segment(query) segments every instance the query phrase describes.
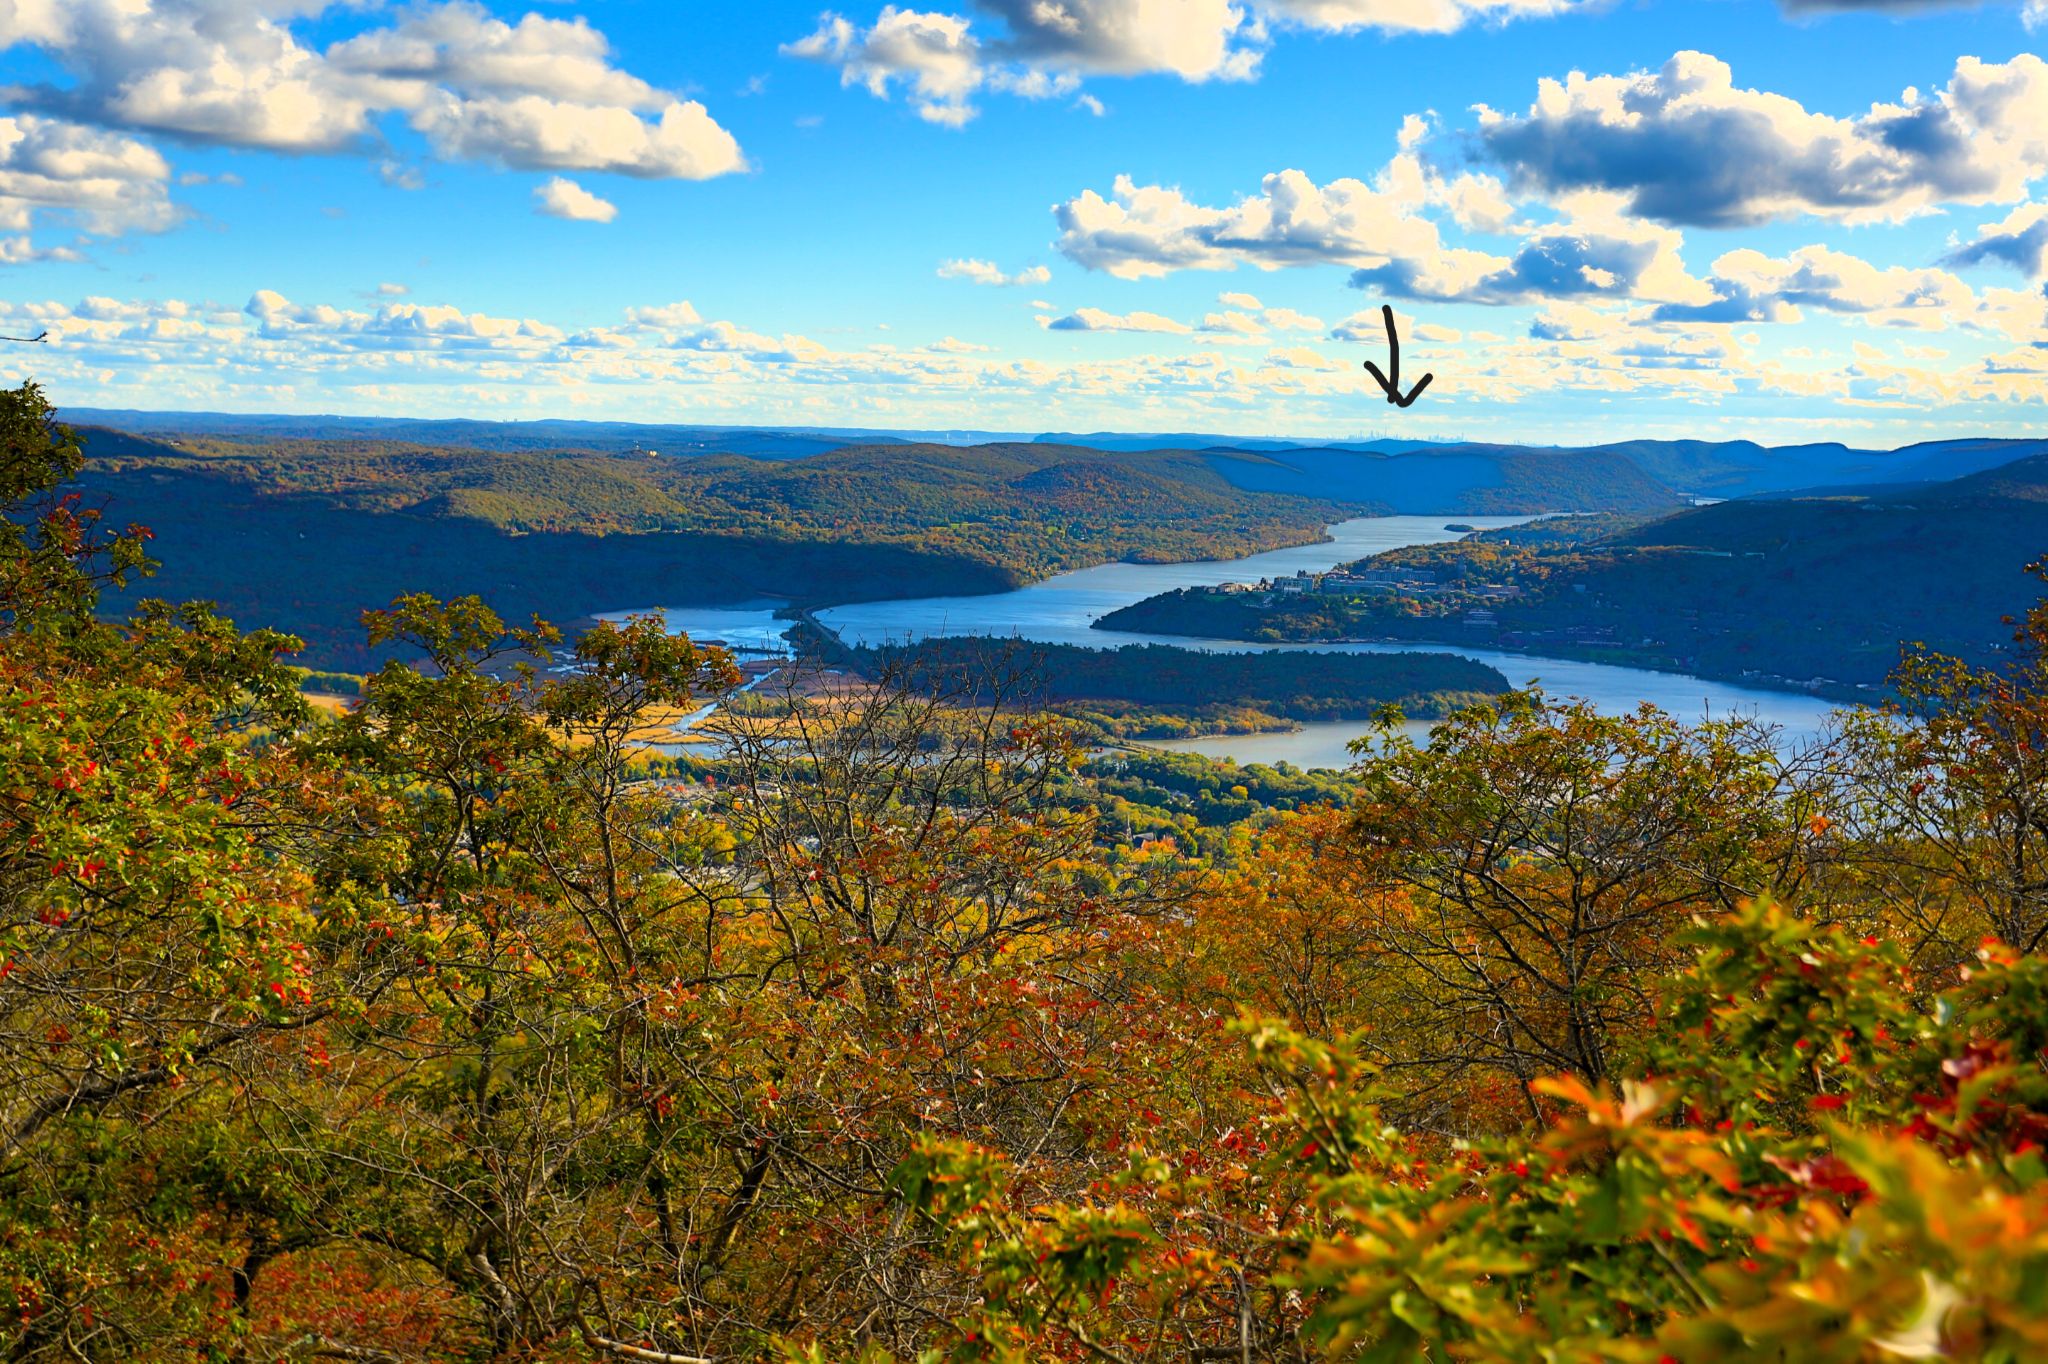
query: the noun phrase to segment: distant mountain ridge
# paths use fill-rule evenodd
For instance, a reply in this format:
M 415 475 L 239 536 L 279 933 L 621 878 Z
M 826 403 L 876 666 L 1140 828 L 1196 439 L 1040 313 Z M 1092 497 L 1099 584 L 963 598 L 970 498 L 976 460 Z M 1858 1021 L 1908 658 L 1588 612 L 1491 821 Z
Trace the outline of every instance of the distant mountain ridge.
M 782 426 L 726 426 L 567 420 L 501 421 L 85 409 L 66 413 L 74 421 L 157 438 L 215 437 L 244 442 L 295 440 L 373 440 L 510 453 L 582 452 L 695 458 L 729 453 L 764 460 L 803 459 L 851 447 L 1037 445 L 1124 453 L 1195 452 L 1239 489 L 1369 502 L 1424 513 L 1502 509 L 1529 488 L 1571 489 L 1565 460 L 1578 461 L 1587 487 L 1606 489 L 1596 501 L 1556 504 L 1551 510 L 1667 505 L 1696 498 L 1736 498 L 1808 489 L 1947 480 L 2048 450 L 2048 439 L 1978 438 L 1925 442 L 1888 450 L 1821 442 L 1771 448 L 1751 441 L 1629 440 L 1582 446 L 1554 446 L 1388 437 L 1333 441 L 1188 433 L 1030 433 Z
M 1733 499 L 1818 488 L 1937 482 L 1987 470 L 2048 450 L 2048 439 L 1970 439 L 1918 443 L 1887 452 L 1832 443 L 1770 448 L 1746 441 L 1719 442 L 1639 440 L 1573 448 L 1467 443 L 1368 451 L 1338 446 L 1265 450 L 1211 449 L 1201 452 L 1222 475 L 1244 489 L 1373 499 L 1410 512 L 1507 510 L 1499 504 L 1546 482 L 1566 493 L 1583 484 L 1589 495 L 1547 509 L 1606 510 L 1648 508 L 1654 487 L 1670 502 L 1703 498 Z
M 361 663 L 359 612 L 407 591 L 480 592 L 513 618 L 535 612 L 561 620 L 631 604 L 728 604 L 775 598 L 806 604 L 1005 590 L 1059 571 L 1115 560 L 1227 558 L 1316 540 L 1328 524 L 1372 509 L 1345 501 L 1258 493 L 1235 487 L 1194 454 L 1130 454 L 1034 443 L 843 445 L 797 458 L 727 452 L 675 459 L 588 450 L 491 450 L 355 437 L 325 441 L 141 435 L 77 424 L 88 459 L 79 489 L 118 523 L 147 523 L 166 568 L 138 592 L 218 601 L 233 617 L 271 622 L 307 637 L 322 665 Z
M 1487 532 L 1460 542 L 1404 549 L 1348 566 L 1351 570 L 1405 568 L 1435 575 L 1413 601 L 1387 590 L 1264 599 L 1195 589 L 1161 594 L 1104 616 L 1099 628 L 1216 639 L 1299 641 L 1363 638 L 1475 644 L 1828 691 L 1878 687 L 1897 662 L 1901 643 L 1923 642 L 1981 664 L 2005 657 L 2007 616 L 2017 616 L 2041 596 L 2041 584 L 2025 567 L 2048 557 L 2048 449 L 1944 480 L 1819 489 L 1717 502 L 1654 519 L 1604 518 L 1579 528 L 1567 521 Z M 1894 474 L 1982 463 L 2011 452 L 1973 441 L 1899 451 Z

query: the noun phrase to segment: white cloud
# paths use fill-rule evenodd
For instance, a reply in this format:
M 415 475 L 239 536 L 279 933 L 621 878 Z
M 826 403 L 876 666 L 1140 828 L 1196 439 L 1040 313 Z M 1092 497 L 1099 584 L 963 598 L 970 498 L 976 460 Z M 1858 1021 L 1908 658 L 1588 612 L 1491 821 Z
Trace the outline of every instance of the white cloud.
M 1003 21 L 1004 31 L 984 39 L 965 15 L 886 5 L 866 29 L 836 13 L 825 13 L 812 33 L 782 46 L 784 54 L 838 66 L 843 87 L 857 85 L 885 100 L 897 86 L 906 88 L 921 119 L 959 129 L 979 113 L 973 97 L 987 89 L 1039 100 L 1078 93 L 1082 75 L 1168 73 L 1193 81 L 1248 78 L 1255 72 L 1259 53 L 1239 40 L 1251 36 L 1244 11 L 1232 0 L 981 0 Z M 1099 116 L 1106 111 L 1099 98 L 1077 94 L 1078 107 Z
M 642 80 L 610 65 L 607 39 L 583 18 L 551 19 L 530 12 L 513 25 L 492 17 L 478 4 L 457 0 L 435 6 L 413 8 L 393 27 L 369 31 L 328 48 L 325 61 L 335 69 L 371 79 L 422 83 L 478 95 L 514 96 L 528 94 L 589 105 L 611 105 L 646 109 L 668 103 L 667 97 Z
M 1043 324 L 1051 331 L 1109 331 L 1187 334 L 1195 329 L 1174 319 L 1150 312 L 1136 311 L 1121 315 L 1090 307 L 1082 307 L 1063 317 L 1045 320 Z
M 2026 341 L 2048 330 L 2048 299 L 2033 290 L 1986 290 L 1980 295 L 1954 274 L 1934 267 L 1878 266 L 1853 255 L 1816 243 L 1777 258 L 1747 247 L 1727 252 L 1712 264 L 1713 299 L 1697 306 L 1668 305 L 1652 310 L 1650 320 L 1729 323 L 1801 321 L 1804 307 L 1855 318 L 1871 325 L 1937 331 L 1969 329 Z
M 1394 258 L 1353 272 L 1352 286 L 1394 297 L 1494 304 L 1519 304 L 1564 297 L 1601 297 L 1702 305 L 1713 298 L 1711 287 L 1689 274 L 1680 255 L 1682 237 L 1678 230 L 1640 221 L 1621 211 L 1617 195 L 1581 193 L 1564 196 L 1557 205 L 1561 221 L 1523 229 L 1523 243 L 1511 257 L 1450 248 Z
M 174 224 L 180 215 L 168 197 L 169 167 L 160 153 L 133 138 L 31 114 L 0 115 L 0 229 L 24 234 L 53 215 L 84 230 L 101 235 L 161 230 Z M 14 239 L 3 259 L 16 262 L 31 259 L 77 259 L 79 254 L 68 248 L 37 248 L 25 236 Z
M 1975 240 L 1952 251 L 1946 259 L 1949 264 L 1974 265 L 1999 261 L 2016 268 L 2029 277 L 2038 279 L 2048 275 L 2048 202 L 2031 202 L 2018 206 L 2002 220 L 1979 226 Z
M 1045 284 L 1051 280 L 1051 271 L 1043 265 L 1030 266 L 1013 274 L 1006 274 L 995 263 L 973 258 L 947 259 L 938 268 L 937 273 L 940 278 L 967 280 L 975 284 L 990 286 L 1033 286 Z
M 1228 310 L 1220 313 L 1214 312 L 1205 315 L 1200 328 L 1203 332 L 1249 336 L 1259 336 L 1265 333 L 1266 328 L 1259 319 L 1246 312 L 1235 310 Z
M 1276 330 L 1321 331 L 1324 325 L 1321 319 L 1285 307 L 1273 307 L 1262 310 L 1261 319 L 1265 325 Z
M 700 324 L 703 319 L 691 303 L 685 300 L 669 304 L 628 308 L 626 318 L 630 325 L 656 330 L 671 330 Z
M 1504 22 L 1517 18 L 1550 16 L 1584 5 L 1587 0 L 1261 0 L 1261 10 L 1274 18 L 1325 31 L 1348 31 L 1367 28 L 1393 32 L 1449 33 L 1471 22 Z
M 983 7 L 1001 16 L 1010 31 L 1001 49 L 1034 63 L 1083 72 L 1127 75 L 1165 73 L 1193 81 L 1248 78 L 1256 69 L 1258 53 L 1243 43 L 1257 36 L 1244 8 L 1232 0 L 981 0 Z
M 302 40 L 294 25 L 354 4 L 346 0 L 13 0 L 14 26 L 0 25 L 0 47 L 34 43 L 76 79 L 72 89 L 17 92 L 32 103 L 61 104 L 73 117 L 207 142 L 294 152 L 329 152 L 372 147 L 379 116 L 402 114 L 444 158 L 477 159 L 526 168 L 604 170 L 647 176 L 702 178 L 744 168 L 737 143 L 696 101 L 678 99 L 611 65 L 607 41 L 585 21 L 528 15 L 514 25 L 495 18 L 472 0 L 417 5 L 392 25 L 365 31 L 322 51 Z M 404 186 L 417 174 L 387 160 L 388 177 Z
M 1736 86 L 1728 64 L 1703 52 L 1675 54 L 1658 72 L 1545 79 L 1527 113 L 1509 116 L 1481 107 L 1480 138 L 1486 153 L 1510 169 L 1520 187 L 1551 193 L 1595 188 L 1625 194 L 1633 214 L 1668 223 L 1726 227 L 1806 214 L 1850 222 L 1896 221 L 1947 203 L 2013 202 L 2048 169 L 2048 62 L 2025 52 L 2002 64 L 1963 56 L 1946 86 L 1927 95 L 1908 89 L 1896 103 L 1880 103 L 1851 118 L 1812 112 L 1786 96 Z
M 617 209 L 615 205 L 588 191 L 575 182 L 557 175 L 534 189 L 535 213 L 569 220 L 608 223 L 617 217 Z
M 1039 98 L 1074 92 L 1083 77 L 1166 74 L 1191 82 L 1254 80 L 1275 28 L 1337 33 L 1368 29 L 1391 33 L 1448 33 L 1473 22 L 1501 23 L 1515 18 L 1556 14 L 1588 4 L 1588 0 L 977 0 L 997 25 L 980 31 L 967 14 L 886 5 L 867 27 L 834 12 L 824 13 L 812 33 L 782 46 L 783 53 L 838 66 L 843 86 L 859 85 L 883 99 L 898 85 L 908 89 L 921 118 L 957 129 L 976 117 L 975 94 L 988 89 Z M 1106 111 L 1097 96 L 1081 93 L 1076 106 L 1098 116 Z
M 1275 410 L 1292 430 L 1355 430 L 1362 382 L 1357 370 L 1304 345 L 1264 348 L 1256 358 L 1199 347 L 1203 336 L 1160 335 L 1157 349 L 1059 361 L 998 355 L 946 338 L 923 345 L 835 349 L 801 336 L 774 337 L 731 319 L 703 320 L 685 303 L 632 311 L 616 325 L 569 334 L 541 319 L 503 317 L 447 305 L 396 304 L 371 310 L 305 304 L 261 290 L 243 311 L 174 300 L 85 299 L 73 304 L 0 300 L 0 330 L 53 338 L 33 356 L 38 372 L 67 403 L 253 410 L 538 416 L 584 414 L 702 422 L 844 424 L 857 412 L 864 424 L 1040 427 L 1075 420 L 1140 429 L 1270 430 Z M 1661 435 L 1744 428 L 1757 394 L 1796 395 L 1801 415 L 1763 417 L 1787 430 L 1850 425 L 1864 403 L 1898 404 L 1955 431 L 2024 433 L 2048 399 L 2048 353 L 2022 342 L 2000 345 L 1989 326 L 1942 338 L 1948 357 L 1890 344 L 1841 355 L 1765 357 L 1742 327 L 1652 322 L 1646 305 L 1554 303 L 1525 338 L 1466 333 L 1484 344 L 1437 368 L 1431 395 L 1467 401 L 1418 414 L 1437 433 L 1530 435 L 1517 405 L 1544 399 L 1544 430 L 1560 410 L 1588 437 L 1610 430 L 1602 399 L 1634 398 Z M 2030 290 L 1980 298 L 1979 320 L 2001 309 L 2039 330 L 2046 301 Z M 1377 309 L 1354 320 L 1376 341 Z M 1157 320 L 1129 314 L 1121 322 L 1155 327 Z M 1402 333 L 1429 340 L 1411 318 Z
M 1320 186 L 1298 169 L 1266 175 L 1259 192 L 1223 209 L 1191 202 L 1178 188 L 1137 185 L 1129 176 L 1119 176 L 1108 199 L 1091 190 L 1055 207 L 1059 250 L 1078 264 L 1126 279 L 1158 277 L 1179 269 L 1230 269 L 1244 263 L 1263 269 L 1321 263 L 1374 266 L 1405 258 L 1437 261 L 1437 272 L 1468 273 L 1499 258 L 1447 249 L 1428 210 L 1475 194 L 1498 195 L 1498 185 L 1477 191 L 1471 187 L 1485 177 L 1444 178 L 1410 150 L 1399 153 L 1369 182 L 1344 177 Z
M 629 109 L 564 103 L 536 95 L 468 100 L 443 93 L 411 119 L 442 158 L 489 160 L 516 168 L 605 171 L 647 178 L 705 179 L 744 168 L 737 142 L 695 101 L 669 102 L 651 122 Z
M 514 319 L 467 312 L 453 306 L 391 303 L 373 312 L 339 309 L 326 305 L 298 305 L 274 290 L 257 290 L 243 310 L 263 336 L 295 339 L 314 346 L 391 350 L 494 349 L 526 352 L 551 347 L 566 339 L 563 331 L 533 319 Z
M 1219 301 L 1226 305 L 1225 311 L 1206 313 L 1198 330 L 1206 333 L 1247 338 L 1264 337 L 1270 331 L 1322 331 L 1325 325 L 1321 319 L 1284 307 L 1263 307 L 1254 296 L 1240 292 L 1227 292 L 1219 295 Z
M 894 81 L 908 85 L 921 118 L 957 129 L 978 113 L 969 100 L 988 78 L 981 62 L 979 43 L 963 17 L 885 6 L 874 25 L 863 31 L 842 17 L 826 14 L 813 34 L 783 46 L 783 53 L 839 66 L 842 85 L 861 85 L 878 98 L 887 98 Z

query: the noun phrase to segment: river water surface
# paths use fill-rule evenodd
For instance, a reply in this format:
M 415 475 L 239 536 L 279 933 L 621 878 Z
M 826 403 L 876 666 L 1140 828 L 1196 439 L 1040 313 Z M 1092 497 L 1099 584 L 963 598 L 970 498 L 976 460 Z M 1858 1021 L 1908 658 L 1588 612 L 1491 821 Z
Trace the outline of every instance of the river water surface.
M 1006 593 L 862 603 L 819 610 L 815 618 L 851 645 L 879 645 L 939 636 L 981 636 L 1102 648 L 1147 642 L 1214 651 L 1434 652 L 1459 654 L 1497 668 L 1516 685 L 1540 684 L 1552 696 L 1583 698 L 1607 714 L 1630 710 L 1647 701 L 1683 720 L 1744 714 L 1778 726 L 1792 739 L 1819 731 L 1832 706 L 1824 700 L 1677 674 L 1449 645 L 1364 643 L 1273 645 L 1091 629 L 1094 620 L 1125 605 L 1177 588 L 1289 576 L 1298 571 L 1319 572 L 1386 550 L 1460 538 L 1446 523 L 1489 529 L 1515 525 L 1527 518 L 1398 516 L 1349 520 L 1329 528 L 1330 541 L 1228 560 L 1162 564 L 1109 564 L 1068 573 Z M 1152 744 L 1246 763 L 1287 761 L 1302 767 L 1341 767 L 1349 761 L 1345 746 L 1366 728 L 1361 722 L 1313 723 L 1294 733 L 1220 736 Z M 674 608 L 661 611 L 671 629 L 754 648 L 777 644 L 788 623 L 774 620 L 773 609 Z

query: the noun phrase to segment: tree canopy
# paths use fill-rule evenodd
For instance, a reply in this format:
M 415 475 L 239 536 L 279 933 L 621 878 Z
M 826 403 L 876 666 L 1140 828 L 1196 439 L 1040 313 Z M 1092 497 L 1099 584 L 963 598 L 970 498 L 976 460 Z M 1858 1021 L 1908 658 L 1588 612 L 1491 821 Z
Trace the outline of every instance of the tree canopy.
M 80 452 L 28 386 L 0 402 L 0 1351 L 19 1361 L 1155 1361 L 2028 1361 L 2048 1355 L 2048 605 L 2030 614 L 1998 667 L 1910 653 L 1893 710 L 1853 713 L 1811 746 L 1748 725 L 1607 714 L 1530 692 L 1454 711 L 1419 742 L 1385 734 L 1341 780 L 1142 757 L 1094 776 L 1073 728 L 1005 680 L 903 666 L 840 681 L 826 705 L 721 711 L 722 747 L 687 761 L 649 756 L 646 719 L 722 699 L 740 682 L 730 658 L 638 620 L 581 634 L 507 620 L 482 599 L 407 593 L 363 618 L 386 662 L 338 715 L 305 704 L 290 636 L 231 625 L 203 604 L 146 602 L 113 619 L 103 585 L 147 573 L 142 531 L 112 529 L 65 489 Z M 1242 816 L 1136 832 L 1127 811 L 1144 782 Z

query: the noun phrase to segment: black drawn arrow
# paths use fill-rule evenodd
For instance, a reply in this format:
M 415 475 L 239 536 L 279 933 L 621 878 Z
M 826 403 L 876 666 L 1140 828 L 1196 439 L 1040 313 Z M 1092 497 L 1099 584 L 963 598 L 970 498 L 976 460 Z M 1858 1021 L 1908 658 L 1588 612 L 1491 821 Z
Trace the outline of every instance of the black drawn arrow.
M 1390 350 L 1389 372 L 1383 372 L 1374 362 L 1367 360 L 1364 365 L 1385 392 L 1388 402 L 1404 409 L 1412 405 L 1433 380 L 1433 374 L 1426 373 L 1404 397 L 1400 392 L 1400 347 L 1393 310 L 1389 304 L 1382 307 Z
M 28 338 L 9 336 L 0 336 L 0 341 L 28 344 L 46 343 L 48 334 L 46 330 L 34 337 Z

